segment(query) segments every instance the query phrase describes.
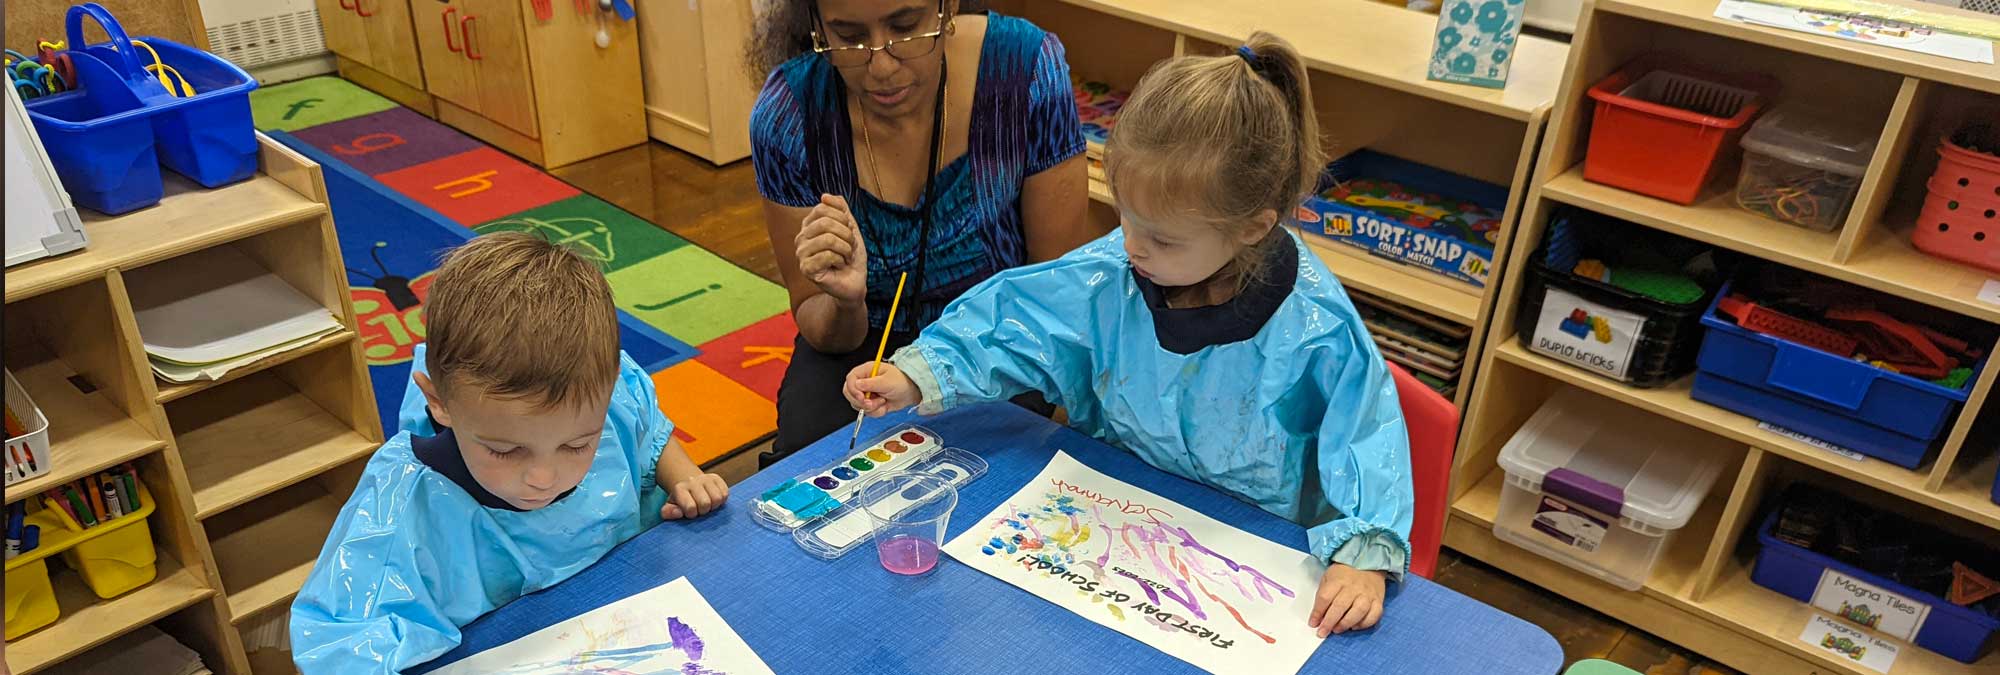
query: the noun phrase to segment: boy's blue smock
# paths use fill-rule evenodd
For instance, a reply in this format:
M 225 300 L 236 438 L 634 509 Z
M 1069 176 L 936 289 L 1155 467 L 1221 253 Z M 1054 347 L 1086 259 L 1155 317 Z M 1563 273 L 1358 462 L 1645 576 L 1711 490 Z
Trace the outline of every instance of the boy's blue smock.
M 396 434 L 373 455 L 292 608 L 290 636 L 296 664 L 303 675 L 400 672 L 449 651 L 460 642 L 460 627 L 518 597 L 553 585 L 586 568 L 618 544 L 661 522 L 660 511 L 668 496 L 656 484 L 656 466 L 674 428 L 659 408 L 651 379 L 630 357 L 621 353 L 621 371 L 609 406 L 607 422 L 589 472 L 574 491 L 537 511 L 512 511 L 482 507 L 466 490 L 415 458 L 411 435 L 434 435 L 423 395 L 412 382 L 406 390 Z M 421 345 L 413 358 L 413 372 L 424 372 L 424 351 Z
M 1125 234 L 1120 229 L 1055 261 L 1001 272 L 963 296 L 892 361 L 917 383 L 924 400 L 918 411 L 928 415 L 967 402 L 1003 400 L 1033 389 L 1067 409 L 1071 425 L 1109 443 L 1126 448 L 1157 467 L 1210 485 L 1308 527 L 1311 553 L 1318 559 L 1399 574 L 1406 572 L 1414 503 L 1407 435 L 1392 378 L 1339 282 L 1312 254 L 1298 254 L 1296 282 L 1266 323 L 1249 340 L 1208 346 L 1185 355 L 1164 349 L 1123 247 Z

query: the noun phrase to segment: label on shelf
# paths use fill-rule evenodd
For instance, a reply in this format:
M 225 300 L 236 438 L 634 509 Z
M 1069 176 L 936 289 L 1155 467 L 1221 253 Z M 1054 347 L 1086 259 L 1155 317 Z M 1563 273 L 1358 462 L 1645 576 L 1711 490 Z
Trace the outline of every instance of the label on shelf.
M 1880 673 L 1888 673 L 1899 654 L 1899 648 L 1895 643 L 1886 641 L 1835 621 L 1822 614 L 1814 613 L 1799 638 L 1802 642 L 1824 651 L 1838 659 L 1849 661 Z
M 1599 548 L 1610 524 L 1581 509 L 1554 498 L 1543 496 L 1532 523 L 1532 528 L 1558 541 L 1587 553 L 1595 552 Z
M 1854 461 L 1867 461 L 1867 456 L 1853 450 L 1779 426 L 1766 422 L 1760 422 L 1759 428 L 1777 435 L 1792 439 L 1813 447 L 1833 453 Z
M 1637 336 L 1645 324 L 1645 318 L 1637 314 L 1613 309 L 1588 301 L 1561 289 L 1549 288 L 1546 292 L 1535 333 L 1533 349 L 1619 380 L 1625 380 Z
M 1985 281 L 1981 289 L 1977 295 L 1978 299 L 1984 302 L 2000 305 L 2000 280 L 1989 279 Z
M 1920 630 L 1931 609 L 1929 605 L 1848 576 L 1833 568 L 1827 568 L 1823 573 L 1811 600 L 1812 605 L 1830 612 L 1843 619 L 1905 641 L 1911 641 Z

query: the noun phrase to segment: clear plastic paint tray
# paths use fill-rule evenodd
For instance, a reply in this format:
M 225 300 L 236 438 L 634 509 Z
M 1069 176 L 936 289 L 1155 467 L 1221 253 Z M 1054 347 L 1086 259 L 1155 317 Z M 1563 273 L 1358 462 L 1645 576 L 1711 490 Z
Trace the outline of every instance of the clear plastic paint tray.
M 753 503 L 754 519 L 763 526 L 776 532 L 790 532 L 796 544 L 814 556 L 828 560 L 835 559 L 872 539 L 873 523 L 856 502 L 861 487 L 873 476 L 900 471 L 919 471 L 937 474 L 957 489 L 986 473 L 986 461 L 964 450 L 944 446 L 940 435 L 922 426 L 904 425 L 876 437 L 853 454 L 843 454 L 839 460 L 786 481 L 758 496 Z M 878 505 L 877 512 L 897 513 L 892 505 L 887 510 Z

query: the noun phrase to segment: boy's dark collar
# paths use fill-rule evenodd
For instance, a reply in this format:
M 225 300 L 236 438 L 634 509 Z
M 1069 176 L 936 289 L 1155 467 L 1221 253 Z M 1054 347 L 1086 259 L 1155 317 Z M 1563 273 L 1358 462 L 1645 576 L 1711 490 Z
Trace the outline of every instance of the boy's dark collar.
M 431 426 L 438 432 L 432 436 L 417 436 L 413 434 L 410 440 L 413 453 L 417 459 L 429 468 L 446 477 L 474 498 L 477 503 L 486 508 L 517 512 L 524 512 L 486 489 L 472 475 L 457 444 L 454 430 L 438 422 L 434 415 L 430 417 Z M 573 488 L 551 501 L 551 506 L 575 492 Z
M 1264 251 L 1259 272 L 1245 289 L 1235 297 L 1218 305 L 1172 309 L 1166 302 L 1165 289 L 1133 272 L 1132 277 L 1141 291 L 1153 319 L 1157 337 L 1162 348 L 1177 354 L 1191 354 L 1208 347 L 1245 341 L 1254 337 L 1277 311 L 1296 284 L 1299 250 L 1291 236 L 1275 228 L 1259 246 Z

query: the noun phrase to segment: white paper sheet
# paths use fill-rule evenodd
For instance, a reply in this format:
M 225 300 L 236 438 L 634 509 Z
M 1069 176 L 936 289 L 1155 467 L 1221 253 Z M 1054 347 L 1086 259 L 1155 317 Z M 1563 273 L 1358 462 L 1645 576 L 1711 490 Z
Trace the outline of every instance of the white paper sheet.
M 470 657 L 434 672 L 438 675 L 568 675 L 572 674 L 631 675 L 745 675 L 773 673 L 683 577 Z
M 1722 0 L 1714 13 L 1715 17 L 1837 38 L 1983 64 L 1994 64 L 1994 42 L 1974 37 L 1935 31 L 1924 27 L 1856 16 L 1779 6 L 1740 0 Z
M 1046 469 L 1000 507 L 943 548 L 953 558 L 1212 673 L 1296 674 L 1321 642 L 1306 623 L 1324 566 L 1307 554 L 1233 528 L 1176 503 L 1101 474 L 1059 451 Z

